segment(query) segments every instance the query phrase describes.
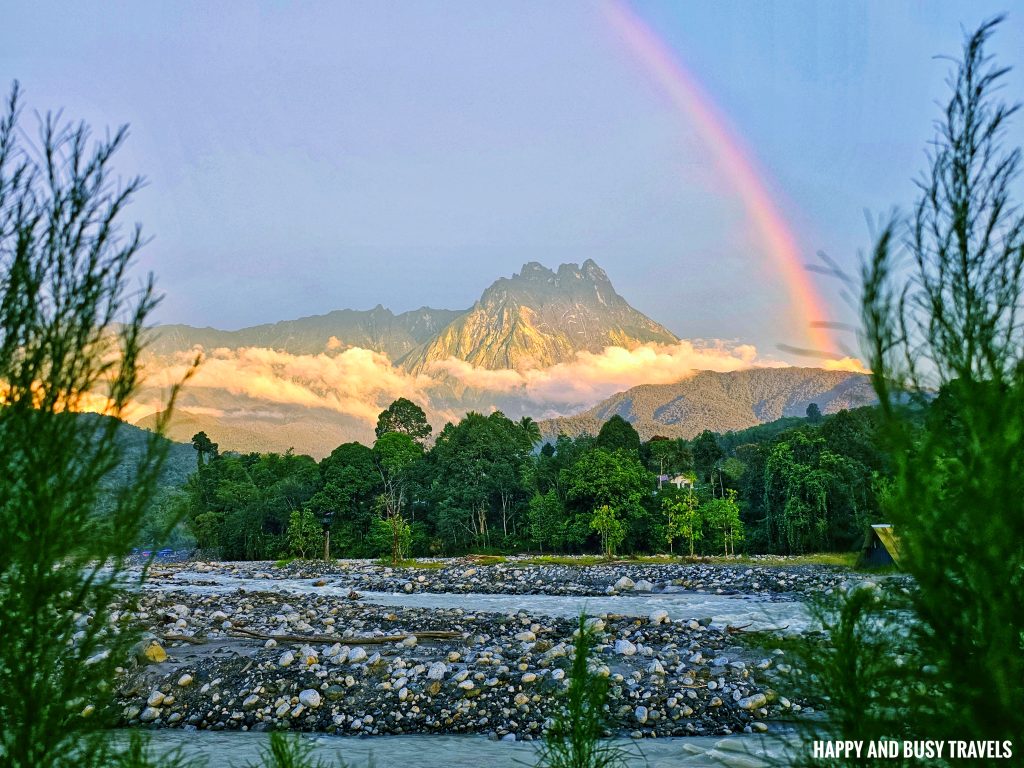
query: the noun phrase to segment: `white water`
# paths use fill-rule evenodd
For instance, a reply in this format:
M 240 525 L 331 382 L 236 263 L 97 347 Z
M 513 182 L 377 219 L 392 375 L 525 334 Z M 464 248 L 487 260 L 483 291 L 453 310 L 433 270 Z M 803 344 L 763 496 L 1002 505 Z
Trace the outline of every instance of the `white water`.
M 811 616 L 802 602 L 772 601 L 750 596 L 718 595 L 687 591 L 607 596 L 570 596 L 415 592 L 410 594 L 360 591 L 363 602 L 399 607 L 444 609 L 459 608 L 467 612 L 485 612 L 508 614 L 523 611 L 530 615 L 572 618 L 584 611 L 589 615 L 613 614 L 645 616 L 657 609 L 664 609 L 674 621 L 712 617 L 712 624 L 719 627 L 750 625 L 750 629 L 785 628 L 790 632 L 803 632 L 811 627 Z M 182 571 L 167 580 L 148 582 L 147 589 L 178 590 L 192 594 L 230 594 L 239 589 L 287 594 L 312 594 L 346 597 L 352 585 L 335 583 L 316 588 L 310 579 L 266 579 Z
M 302 736 L 315 745 L 315 756 L 334 766 L 389 768 L 480 768 L 519 768 L 536 765 L 539 744 L 527 742 L 496 742 L 481 736 L 423 735 L 405 735 L 369 738 L 318 736 Z M 612 742 L 628 752 L 628 766 L 647 766 L 651 768 L 695 768 L 699 767 L 758 768 L 779 763 L 788 747 L 795 743 L 790 735 L 745 736 L 650 739 L 639 741 L 620 739 Z M 240 768 L 259 763 L 260 753 L 267 743 L 268 735 L 259 733 L 162 730 L 152 732 L 151 744 L 157 755 L 179 748 L 186 757 L 208 759 L 210 768 Z

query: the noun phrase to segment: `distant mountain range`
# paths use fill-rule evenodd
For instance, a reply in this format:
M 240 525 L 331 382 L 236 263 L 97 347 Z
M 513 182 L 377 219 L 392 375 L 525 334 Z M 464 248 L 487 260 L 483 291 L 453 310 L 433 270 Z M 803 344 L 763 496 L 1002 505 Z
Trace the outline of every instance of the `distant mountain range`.
M 498 279 L 466 311 L 424 308 L 397 314 L 381 306 L 363 311 L 349 309 L 230 331 L 181 325 L 158 326 L 144 361 L 148 371 L 158 372 L 140 405 L 154 410 L 187 360 L 200 350 L 207 358 L 179 400 L 169 437 L 185 442 L 202 429 L 225 450 L 258 451 L 293 449 L 319 457 L 348 440 L 372 441 L 376 414 L 398 396 L 408 396 L 423 407 L 436 427 L 471 410 L 503 409 L 509 416 L 565 414 L 614 390 L 606 383 L 560 400 L 561 392 L 576 388 L 576 368 L 582 356 L 601 356 L 611 347 L 624 354 L 642 347 L 671 352 L 687 342 L 634 308 L 616 292 L 606 272 L 590 259 L 581 265 L 563 264 L 554 271 L 532 261 L 511 277 Z M 868 396 L 856 377 L 811 369 L 753 370 L 734 375 L 699 374 L 674 384 L 633 388 L 580 414 L 544 423 L 547 430 L 596 431 L 605 417 L 617 412 L 636 423 L 642 434 L 691 435 L 703 429 L 738 429 L 802 410 L 812 399 L 824 410 L 863 403 Z M 152 426 L 154 414 L 138 419 L 139 426 Z M 529 387 L 542 378 L 542 397 Z M 679 369 L 680 377 L 692 372 L 688 363 Z M 747 363 L 734 358 L 731 368 Z M 555 370 L 561 378 L 543 378 Z
M 637 386 L 608 398 L 590 409 L 575 415 L 543 421 L 539 424 L 546 440 L 561 434 L 575 436 L 585 433 L 596 434 L 604 422 L 616 414 L 631 422 L 645 441 L 656 435 L 672 438 L 692 438 L 706 429 L 717 432 L 736 431 L 789 416 L 804 416 L 809 403 L 816 403 L 823 413 L 832 413 L 875 403 L 876 398 L 869 378 L 866 374 L 810 368 L 757 368 L 723 373 L 703 371 L 675 384 Z
M 337 310 L 326 314 L 249 327 L 234 331 L 178 325 L 159 326 L 157 335 L 149 350 L 152 355 L 163 356 L 200 346 L 208 350 L 217 348 L 236 349 L 248 347 L 264 347 L 296 354 L 313 354 L 338 351 L 355 347 L 369 349 L 387 355 L 392 361 L 398 361 L 432 340 L 465 312 L 424 307 L 397 315 L 379 305 L 370 310 Z
M 334 353 L 351 348 L 363 348 L 384 354 L 400 368 L 422 373 L 431 363 L 454 358 L 488 369 L 542 368 L 572 360 L 579 351 L 599 352 L 610 345 L 631 348 L 646 342 L 677 343 L 678 337 L 634 308 L 615 291 L 605 271 L 590 259 L 581 266 L 563 263 L 556 272 L 536 262 L 526 263 L 519 274 L 496 280 L 468 310 L 422 308 L 397 315 L 380 305 L 370 310 L 337 310 L 327 314 L 227 331 L 183 325 L 161 325 L 149 353 L 160 357 L 200 346 L 206 349 L 262 347 L 294 354 Z

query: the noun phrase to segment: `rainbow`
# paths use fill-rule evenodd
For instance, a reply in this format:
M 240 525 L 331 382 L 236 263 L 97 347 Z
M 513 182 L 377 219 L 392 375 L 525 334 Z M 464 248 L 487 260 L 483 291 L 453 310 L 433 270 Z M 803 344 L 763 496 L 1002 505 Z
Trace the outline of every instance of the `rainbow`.
M 828 314 L 804 264 L 795 236 L 770 195 L 764 177 L 750 153 L 713 102 L 666 44 L 643 22 L 624 0 L 610 0 L 604 5 L 613 27 L 662 89 L 675 107 L 684 115 L 713 153 L 717 162 L 734 187 L 790 293 L 800 321 L 807 329 L 814 352 L 832 358 L 836 346 L 828 329 L 821 324 Z

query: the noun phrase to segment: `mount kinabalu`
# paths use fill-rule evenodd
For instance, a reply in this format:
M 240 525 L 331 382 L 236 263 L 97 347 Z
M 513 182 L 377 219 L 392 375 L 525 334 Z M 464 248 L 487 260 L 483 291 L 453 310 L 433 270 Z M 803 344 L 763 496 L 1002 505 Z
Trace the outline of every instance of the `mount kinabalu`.
M 526 263 L 519 274 L 498 280 L 489 287 L 474 306 L 457 317 L 433 339 L 409 354 L 400 362 L 412 372 L 421 372 L 433 364 L 453 357 L 487 369 L 515 369 L 544 368 L 573 359 L 579 351 L 599 352 L 610 345 L 631 348 L 647 342 L 674 343 L 679 340 L 674 334 L 630 306 L 615 290 L 605 272 L 591 259 L 581 265 L 563 264 L 555 272 L 535 262 Z
M 266 347 L 294 354 L 330 353 L 357 346 L 387 355 L 393 363 L 418 374 L 433 364 L 453 357 L 489 369 L 541 368 L 572 360 L 579 351 L 599 352 L 610 345 L 631 348 L 647 342 L 677 343 L 678 337 L 634 308 L 615 291 L 605 271 L 590 259 L 581 266 L 563 263 L 556 272 L 535 262 L 526 263 L 519 274 L 495 281 L 469 310 L 439 310 L 426 307 L 396 315 L 380 305 L 368 311 L 340 310 L 321 315 L 228 331 L 182 325 L 161 326 L 150 351 L 156 357 L 190 349 L 198 344 L 206 349 L 221 348 Z

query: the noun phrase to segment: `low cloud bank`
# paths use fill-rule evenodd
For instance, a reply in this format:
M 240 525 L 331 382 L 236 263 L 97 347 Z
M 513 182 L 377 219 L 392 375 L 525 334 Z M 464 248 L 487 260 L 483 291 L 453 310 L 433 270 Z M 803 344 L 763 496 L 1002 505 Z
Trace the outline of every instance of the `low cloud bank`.
M 518 371 L 510 370 L 486 370 L 454 358 L 435 363 L 428 369 L 432 372 L 444 373 L 467 387 L 504 395 L 515 395 L 542 406 L 561 405 L 576 407 L 588 407 L 617 392 L 642 384 L 671 384 L 702 370 L 725 372 L 757 366 L 784 366 L 783 362 L 759 361 L 756 348 L 751 345 L 730 345 L 724 342 L 700 344 L 690 341 L 682 341 L 674 345 L 648 344 L 631 349 L 620 347 L 607 347 L 601 353 L 579 352 L 574 360 L 547 368 Z
M 337 351 L 337 344 L 318 354 L 295 354 L 264 348 L 194 350 L 149 364 L 146 393 L 130 411 L 140 417 L 161 408 L 161 393 L 183 378 L 197 351 L 202 352 L 203 362 L 185 388 L 181 408 L 195 414 L 212 416 L 258 410 L 267 417 L 288 407 L 324 409 L 373 425 L 380 411 L 399 396 L 421 404 L 435 422 L 456 418 L 468 407 L 511 407 L 537 416 L 573 412 L 590 406 L 615 393 L 640 384 L 670 384 L 703 370 L 725 372 L 760 366 L 785 367 L 783 362 L 761 359 L 754 346 L 714 342 L 682 341 L 674 345 L 649 344 L 630 349 L 611 346 L 598 353 L 579 352 L 574 360 L 550 367 L 518 371 L 483 369 L 454 358 L 432 364 L 425 373 L 412 374 L 393 365 L 386 356 L 360 347 Z M 821 368 L 864 371 L 859 361 L 847 358 L 821 362 Z M 452 400 L 453 382 L 471 391 L 465 404 Z M 225 405 L 231 396 L 239 398 L 237 404 Z

